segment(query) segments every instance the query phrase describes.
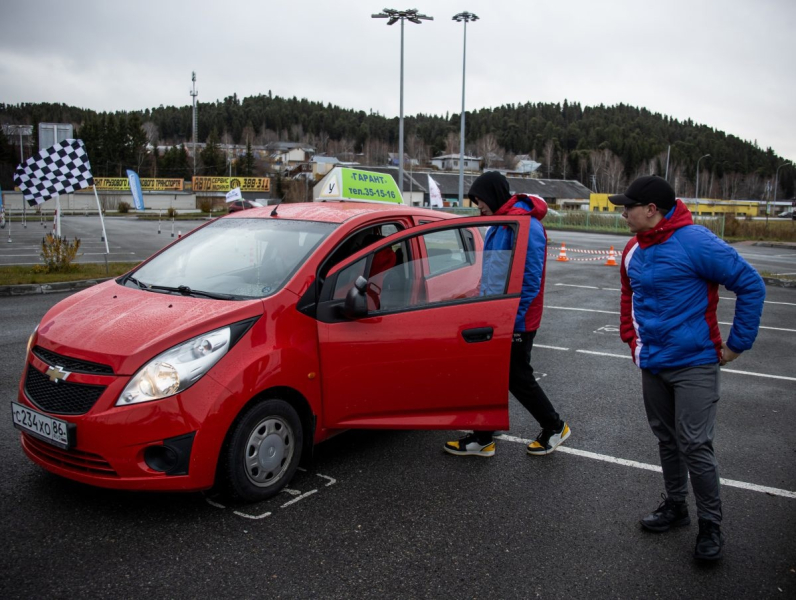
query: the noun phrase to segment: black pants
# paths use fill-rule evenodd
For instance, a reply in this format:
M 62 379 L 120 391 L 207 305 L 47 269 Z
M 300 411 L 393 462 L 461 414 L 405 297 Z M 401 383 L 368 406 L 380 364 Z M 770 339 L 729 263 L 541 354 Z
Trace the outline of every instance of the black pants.
M 533 368 L 530 363 L 532 349 L 536 331 L 514 333 L 511 348 L 509 380 L 509 390 L 540 424 L 545 429 L 559 430 L 561 424 L 560 417 L 535 378 Z M 492 432 L 479 432 L 475 432 L 479 441 L 491 439 Z

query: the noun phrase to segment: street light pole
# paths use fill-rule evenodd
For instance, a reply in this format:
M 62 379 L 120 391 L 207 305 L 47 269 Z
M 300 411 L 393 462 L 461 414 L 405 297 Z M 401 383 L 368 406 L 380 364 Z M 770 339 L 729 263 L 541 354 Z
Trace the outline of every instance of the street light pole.
M 696 215 L 698 218 L 699 202 L 699 189 L 698 185 L 699 181 L 699 162 L 704 158 L 711 156 L 707 154 L 700 157 L 697 162 L 696 177 L 695 202 L 696 200 Z
M 465 86 L 466 64 L 466 26 L 469 21 L 475 21 L 479 19 L 477 15 L 467 12 L 463 12 L 455 15 L 451 18 L 455 21 L 464 23 L 463 63 L 462 90 L 462 107 L 461 111 L 460 148 L 459 173 L 459 187 L 458 191 L 459 207 L 463 207 L 464 168 L 465 136 Z
M 401 193 L 401 200 L 403 203 L 404 175 L 404 127 L 403 94 L 404 51 L 404 20 L 408 20 L 413 23 L 420 24 L 422 20 L 433 20 L 433 18 L 419 13 L 417 9 L 398 10 L 384 8 L 382 13 L 373 14 L 371 18 L 385 18 L 389 19 L 386 25 L 392 25 L 399 21 L 401 24 L 401 43 L 400 66 L 400 103 L 399 126 L 399 189 Z

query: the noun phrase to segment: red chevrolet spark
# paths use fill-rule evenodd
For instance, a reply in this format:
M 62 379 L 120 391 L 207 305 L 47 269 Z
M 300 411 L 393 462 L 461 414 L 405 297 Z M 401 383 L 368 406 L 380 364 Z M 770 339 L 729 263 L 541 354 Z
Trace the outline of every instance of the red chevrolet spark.
M 521 217 L 456 218 L 434 211 L 384 203 L 318 202 L 251 209 L 212 221 L 171 244 L 126 275 L 70 296 L 51 308 L 31 336 L 13 416 L 25 453 L 36 463 L 58 475 L 97 486 L 141 490 L 201 490 L 213 487 L 252 502 L 272 496 L 290 481 L 302 457 L 308 458 L 314 445 L 345 429 L 506 429 L 508 425 L 507 387 L 511 336 L 520 293 L 529 224 Z M 505 266 L 503 294 L 481 295 L 482 229 L 489 226 L 514 228 L 516 246 L 497 262 Z

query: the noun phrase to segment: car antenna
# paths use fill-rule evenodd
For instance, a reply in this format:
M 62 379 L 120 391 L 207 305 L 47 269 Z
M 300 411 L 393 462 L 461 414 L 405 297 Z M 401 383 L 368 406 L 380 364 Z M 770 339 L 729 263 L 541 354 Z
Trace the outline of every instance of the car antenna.
M 279 216 L 277 213 L 277 209 L 278 207 L 281 203 L 281 198 L 277 203 L 272 211 L 271 210 L 270 216 L 274 217 L 275 216 Z

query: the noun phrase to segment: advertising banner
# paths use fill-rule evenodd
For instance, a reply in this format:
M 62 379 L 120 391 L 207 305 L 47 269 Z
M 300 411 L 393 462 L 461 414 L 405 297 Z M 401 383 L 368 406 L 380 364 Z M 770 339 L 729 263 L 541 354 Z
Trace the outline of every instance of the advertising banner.
M 136 210 L 145 210 L 140 179 L 137 174 L 131 170 L 127 170 L 129 185 L 134 201 Z
M 180 178 L 139 178 L 142 191 L 150 192 L 157 191 L 183 191 L 184 187 L 184 181 Z M 94 182 L 98 191 L 114 191 L 125 192 L 130 191 L 129 179 L 126 177 L 115 178 L 107 177 L 95 177 Z
M 198 176 L 192 178 L 192 188 L 194 192 L 227 192 L 238 187 L 243 192 L 270 192 L 270 178 L 252 177 L 202 177 Z

